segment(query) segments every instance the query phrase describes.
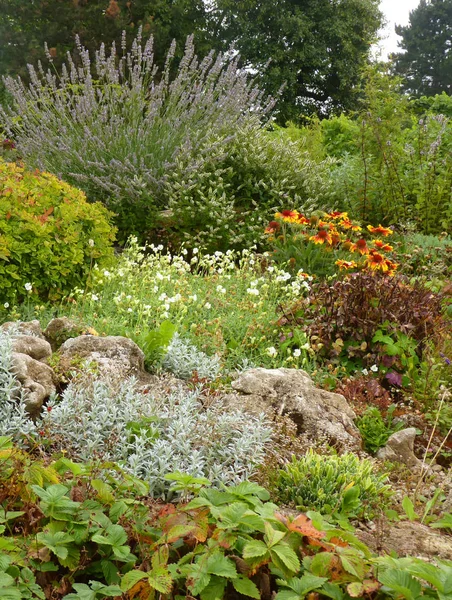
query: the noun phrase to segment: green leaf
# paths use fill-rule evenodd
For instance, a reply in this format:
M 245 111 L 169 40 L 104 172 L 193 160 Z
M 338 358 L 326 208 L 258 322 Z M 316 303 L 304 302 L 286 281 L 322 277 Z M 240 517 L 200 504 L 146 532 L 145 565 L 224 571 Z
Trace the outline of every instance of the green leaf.
M 418 517 L 418 516 L 415 511 L 414 508 L 413 502 L 411 500 L 408 496 L 404 496 L 404 497 L 402 501 L 402 506 L 405 512 L 405 513 L 410 521 L 415 521 Z
M 173 580 L 171 575 L 167 569 L 163 567 L 154 567 L 148 574 L 148 581 L 151 587 L 155 589 L 159 592 L 166 595 L 170 593 L 172 588 Z
M 243 549 L 243 558 L 246 559 L 262 557 L 268 554 L 268 549 L 265 543 L 259 540 L 249 540 L 245 545 Z
M 220 577 L 212 576 L 209 583 L 200 594 L 201 600 L 222 600 L 224 596 L 224 592 L 227 584 L 227 579 Z
M 300 563 L 298 558 L 296 554 L 292 548 L 288 544 L 284 543 L 279 543 L 279 544 L 271 548 L 270 552 L 272 559 L 275 563 L 275 564 L 281 568 L 283 566 L 287 570 L 291 571 L 295 573 L 300 570 Z M 276 556 L 281 561 L 282 565 L 277 563 Z
M 68 547 L 73 541 L 73 537 L 68 534 L 64 532 L 57 532 L 53 533 L 47 532 L 39 532 L 36 537 L 39 543 L 45 546 L 50 550 L 60 559 L 66 559 L 68 556 Z
M 112 487 L 103 481 L 99 479 L 94 479 L 90 481 L 90 485 L 97 491 L 99 499 L 103 503 L 107 504 L 111 504 L 116 500 L 112 492 L 113 491 Z
M 216 552 L 207 559 L 207 573 L 215 575 L 222 577 L 235 578 L 237 577 L 237 572 L 235 563 L 219 552 Z
M 99 544 L 103 545 L 107 545 L 115 547 L 119 547 L 124 545 L 127 540 L 127 535 L 123 527 L 116 524 L 112 524 L 107 527 L 105 531 L 105 536 L 99 533 L 92 536 L 92 541 Z
M 286 533 L 275 529 L 268 523 L 266 521 L 265 526 L 265 531 L 267 540 L 267 544 L 268 548 L 271 548 L 277 544 L 285 537 Z
M 239 594 L 260 600 L 261 595 L 255 583 L 243 575 L 239 575 L 236 579 L 233 579 L 232 584 L 234 588 Z
M 110 584 L 119 584 L 121 580 L 120 576 L 119 576 L 117 567 L 115 565 L 111 560 L 103 559 L 101 563 L 102 572 L 107 583 Z
M 405 571 L 394 569 L 388 569 L 378 575 L 379 581 L 391 591 L 395 592 L 408 600 L 415 600 L 422 594 L 422 588 L 420 583 L 411 575 Z
M 144 579 L 147 579 L 148 576 L 146 572 L 141 571 L 137 570 L 132 570 L 125 574 L 121 579 L 120 586 L 122 591 L 126 592 L 134 586 L 135 584 Z

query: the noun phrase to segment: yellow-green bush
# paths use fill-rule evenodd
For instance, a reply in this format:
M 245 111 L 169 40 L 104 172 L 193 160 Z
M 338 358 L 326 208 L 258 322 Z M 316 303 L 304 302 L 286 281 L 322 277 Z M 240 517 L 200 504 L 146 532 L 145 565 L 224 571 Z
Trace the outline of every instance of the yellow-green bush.
M 108 261 L 113 255 L 112 243 L 115 235 L 115 228 L 111 226 L 110 220 L 113 215 L 99 203 L 88 204 L 84 193 L 48 173 L 36 171 L 32 172 L 17 164 L 4 162 L 0 158 L 0 303 L 20 301 L 26 296 L 55 299 L 70 291 L 75 286 L 84 286 L 93 264 Z

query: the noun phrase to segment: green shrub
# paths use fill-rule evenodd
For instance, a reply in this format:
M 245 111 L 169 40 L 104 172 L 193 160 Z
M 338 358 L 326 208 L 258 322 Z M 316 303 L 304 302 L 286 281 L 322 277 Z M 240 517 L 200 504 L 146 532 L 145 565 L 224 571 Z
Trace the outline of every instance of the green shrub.
M 100 204 L 89 204 L 86 200 L 84 193 L 61 181 L 49 173 L 29 172 L 21 165 L 0 161 L 0 302 L 22 301 L 26 296 L 55 299 L 69 292 L 76 286 L 84 286 L 95 261 L 106 261 L 113 256 L 112 244 L 116 230 L 110 225 L 111 213 Z
M 364 517 L 372 517 L 376 510 L 384 504 L 390 495 L 390 488 L 385 484 L 386 476 L 374 474 L 371 461 L 361 460 L 354 454 L 350 454 L 326 456 L 320 455 L 311 450 L 301 459 L 293 457 L 292 462 L 287 465 L 286 469 L 280 471 L 276 484 L 279 500 L 288 504 L 295 504 L 299 510 L 315 510 L 323 514 L 340 513 L 345 516 Z
M 368 407 L 361 417 L 357 419 L 356 424 L 362 436 L 365 450 L 372 454 L 376 453 L 381 447 L 385 446 L 390 436 L 404 427 L 402 423 L 393 424 L 393 414 L 395 407 L 393 404 L 388 410 L 385 420 L 377 407 Z
M 314 164 L 299 144 L 271 137 L 265 129 L 274 100 L 264 98 L 246 71 L 238 68 L 238 60 L 211 53 L 202 62 L 196 58 L 192 39 L 188 38 L 184 56 L 177 71 L 172 64 L 175 48 L 170 49 L 165 70 L 159 74 L 153 63 L 152 39 L 143 44 L 138 36 L 129 52 L 119 57 L 114 47 L 109 56 L 102 49 L 91 63 L 87 51 L 79 46 L 76 52 L 81 67 L 77 72 L 71 60 L 60 75 L 33 72 L 29 88 L 8 77 L 6 83 L 14 103 L 11 107 L 0 108 L 0 123 L 29 164 L 60 174 L 67 181 L 80 187 L 91 197 L 101 200 L 116 213 L 120 240 L 125 241 L 132 232 L 144 239 L 155 238 L 174 246 L 187 237 L 193 244 L 212 249 L 242 248 L 262 239 L 262 228 L 270 213 L 288 203 L 303 207 L 311 200 L 328 197 L 329 178 L 324 176 L 331 160 Z

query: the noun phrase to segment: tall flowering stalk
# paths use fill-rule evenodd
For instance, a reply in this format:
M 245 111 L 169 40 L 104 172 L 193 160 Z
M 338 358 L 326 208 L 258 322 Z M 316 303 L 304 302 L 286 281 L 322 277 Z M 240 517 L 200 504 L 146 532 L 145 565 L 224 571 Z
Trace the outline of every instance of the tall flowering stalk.
M 196 57 L 192 37 L 187 38 L 184 55 L 174 76 L 175 43 L 170 47 L 164 69 L 160 73 L 154 62 L 153 38 L 143 42 L 140 31 L 128 52 L 124 34 L 119 53 L 114 44 L 108 53 L 102 44 L 92 61 L 88 51 L 76 40 L 75 59 L 69 53 L 60 73 L 29 66 L 30 82 L 28 87 L 19 79 L 5 77 L 5 84 L 13 99 L 13 105 L 0 109 L 0 119 L 8 136 L 16 141 L 18 151 L 32 166 L 50 171 L 81 187 L 93 198 L 102 199 L 122 216 L 127 228 L 131 221 L 150 226 L 154 223 L 157 212 L 166 208 L 166 186 L 169 174 L 177 167 L 184 166 L 186 176 L 204 168 L 205 164 L 221 160 L 237 132 L 247 128 L 258 129 L 265 123 L 274 104 L 274 99 L 264 97 L 248 74 L 238 69 L 238 59 L 229 53 L 216 55 L 212 52 L 201 61 Z

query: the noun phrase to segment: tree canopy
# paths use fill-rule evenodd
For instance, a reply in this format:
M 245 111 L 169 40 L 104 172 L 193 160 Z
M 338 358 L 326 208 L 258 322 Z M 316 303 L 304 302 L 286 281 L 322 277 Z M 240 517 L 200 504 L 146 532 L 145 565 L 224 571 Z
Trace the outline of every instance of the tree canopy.
M 405 26 L 396 26 L 396 33 L 402 37 L 399 45 L 404 52 L 397 53 L 393 56 L 395 63 L 395 72 L 404 77 L 404 89 L 415 96 L 432 96 L 443 92 L 452 93 L 452 0 L 421 0 L 419 6 L 410 13 L 409 25 Z

